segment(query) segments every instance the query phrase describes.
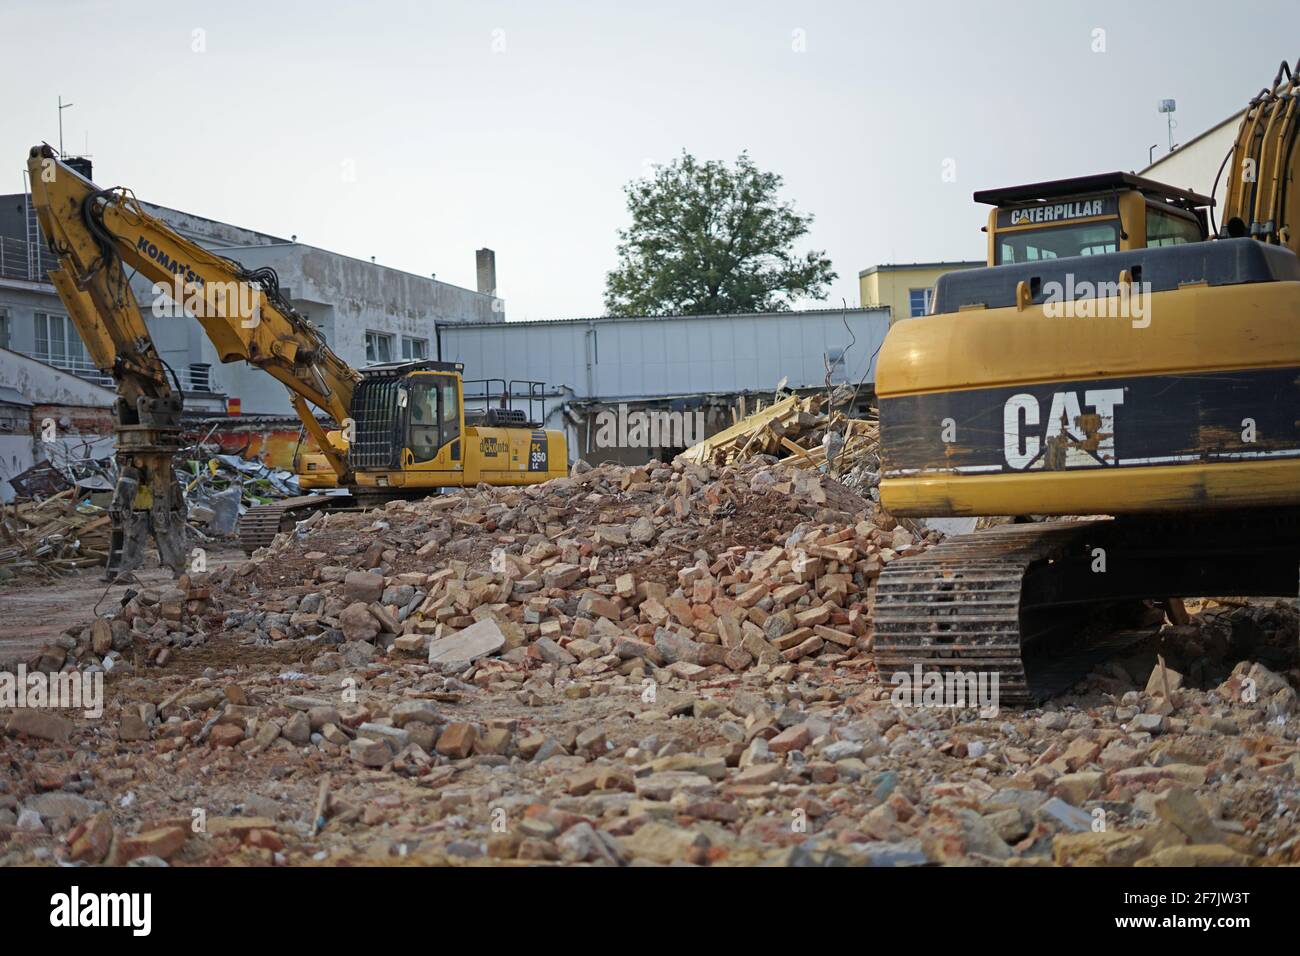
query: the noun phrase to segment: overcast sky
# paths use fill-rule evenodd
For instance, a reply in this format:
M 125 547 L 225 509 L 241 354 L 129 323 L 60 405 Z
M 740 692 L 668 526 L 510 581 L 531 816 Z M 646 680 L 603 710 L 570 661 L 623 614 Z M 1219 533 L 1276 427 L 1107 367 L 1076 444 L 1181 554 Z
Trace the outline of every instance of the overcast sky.
M 1167 142 L 1158 100 L 1176 97 L 1179 141 L 1225 119 L 1271 79 L 1280 59 L 1300 56 L 1300 4 L 1294 0 L 1141 2 L 712 2 L 401 2 L 337 0 L 186 3 L 0 0 L 0 153 L 9 163 L 0 192 L 19 191 L 27 148 L 43 140 L 58 144 L 57 96 L 75 105 L 63 113 L 68 152 L 90 150 L 100 186 L 128 185 L 143 199 L 271 233 L 473 288 L 475 248 L 496 249 L 500 290 L 511 320 L 601 315 L 605 272 L 615 264 L 616 230 L 627 222 L 622 185 L 685 149 L 702 158 L 731 159 L 742 150 L 785 179 L 784 196 L 817 218 L 803 246 L 827 251 L 838 273 L 829 304 L 858 304 L 857 272 L 876 263 L 982 258 L 984 212 L 969 199 L 975 189 L 1146 165 L 1149 145 Z

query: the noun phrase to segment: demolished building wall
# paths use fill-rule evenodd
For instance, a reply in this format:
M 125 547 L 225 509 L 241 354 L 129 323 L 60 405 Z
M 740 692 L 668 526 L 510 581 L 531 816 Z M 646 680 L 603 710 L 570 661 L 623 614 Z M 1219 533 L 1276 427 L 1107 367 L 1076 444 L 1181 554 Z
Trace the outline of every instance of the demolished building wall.
M 11 502 L 15 495 L 10 479 L 45 461 L 60 462 L 71 458 L 102 457 L 112 454 L 114 391 L 94 384 L 72 374 L 8 349 L 0 349 L 0 381 L 7 391 L 0 398 L 0 406 L 6 410 L 0 417 L 0 501 Z M 52 432 L 43 427 L 47 421 L 54 423 Z

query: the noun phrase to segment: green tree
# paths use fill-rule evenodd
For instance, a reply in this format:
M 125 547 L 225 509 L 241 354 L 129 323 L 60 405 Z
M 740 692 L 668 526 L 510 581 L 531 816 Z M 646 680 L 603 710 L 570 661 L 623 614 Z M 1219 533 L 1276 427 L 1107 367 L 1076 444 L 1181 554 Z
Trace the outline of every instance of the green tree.
M 653 177 L 630 182 L 625 188 L 632 224 L 619 232 L 619 265 L 606 276 L 605 306 L 612 315 L 704 314 L 787 310 L 800 297 L 821 298 L 836 275 L 822 250 L 796 254 L 792 247 L 806 233 L 814 216 L 796 212 L 790 203 L 778 201 L 782 177 L 759 170 L 745 152 L 731 166 L 721 161 L 700 162 L 684 151 L 679 159 L 657 169 Z

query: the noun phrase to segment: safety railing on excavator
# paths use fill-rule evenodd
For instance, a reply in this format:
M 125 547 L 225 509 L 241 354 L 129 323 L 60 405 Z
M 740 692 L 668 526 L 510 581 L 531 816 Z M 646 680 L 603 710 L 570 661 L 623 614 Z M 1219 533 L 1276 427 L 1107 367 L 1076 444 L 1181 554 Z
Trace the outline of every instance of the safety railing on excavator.
M 463 380 L 463 397 L 467 424 L 524 427 L 542 427 L 545 422 L 546 383 L 532 380 L 508 380 L 497 378 Z

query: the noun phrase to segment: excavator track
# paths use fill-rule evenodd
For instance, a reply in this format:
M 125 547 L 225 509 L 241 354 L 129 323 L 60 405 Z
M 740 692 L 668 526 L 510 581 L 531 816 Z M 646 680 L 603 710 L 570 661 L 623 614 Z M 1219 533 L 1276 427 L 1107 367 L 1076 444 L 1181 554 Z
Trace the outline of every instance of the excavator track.
M 875 649 L 878 672 L 887 686 L 896 673 L 996 673 L 1000 704 L 1029 705 L 1066 690 L 1096 664 L 1153 632 L 1150 610 L 1141 599 L 1216 595 L 1295 595 L 1300 574 L 1300 539 L 1295 512 L 1246 512 L 1227 516 L 1104 520 L 1008 525 L 953 538 L 920 555 L 892 562 L 876 582 Z
M 238 530 L 241 548 L 250 555 L 260 548 L 269 546 L 277 534 L 292 527 L 293 522 L 304 519 L 310 512 L 324 508 L 335 510 L 350 503 L 350 499 L 342 496 L 309 495 L 283 499 L 251 508 L 240 518 Z
M 239 536 L 241 548 L 250 556 L 259 548 L 270 546 L 279 532 L 291 530 L 297 521 L 302 521 L 315 511 L 357 511 L 382 507 L 391 500 L 413 500 L 430 496 L 430 489 L 374 489 L 353 489 L 348 495 L 310 495 L 288 498 L 253 507 L 239 519 Z
M 1054 523 L 1031 525 L 1008 525 L 950 539 L 920 556 L 892 562 L 882 574 L 876 588 L 875 631 L 876 664 L 884 682 L 894 672 L 912 672 L 917 664 L 925 671 L 998 673 L 1000 703 L 1028 705 L 1069 685 L 1070 666 L 1056 668 L 1055 680 L 1038 679 L 1032 688 L 1022 654 L 1022 588 L 1031 567 L 1063 558 L 1087 536 L 1085 523 Z

